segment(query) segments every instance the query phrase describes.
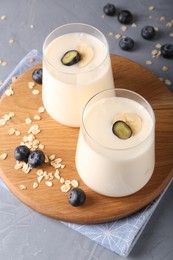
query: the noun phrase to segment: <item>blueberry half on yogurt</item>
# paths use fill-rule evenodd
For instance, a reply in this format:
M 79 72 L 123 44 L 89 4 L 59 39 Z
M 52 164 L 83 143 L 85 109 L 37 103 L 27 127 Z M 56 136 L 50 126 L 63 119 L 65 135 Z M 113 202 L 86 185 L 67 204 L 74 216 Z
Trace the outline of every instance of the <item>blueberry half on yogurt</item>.
M 124 139 L 126 139 L 130 138 L 132 135 L 132 130 L 130 126 L 123 121 L 119 120 L 115 122 L 112 127 L 113 134 L 117 136 L 118 138 L 126 140 Z
M 66 52 L 61 59 L 62 64 L 66 66 L 70 66 L 75 64 L 79 62 L 80 60 L 80 55 L 78 51 L 76 50 L 70 50 Z

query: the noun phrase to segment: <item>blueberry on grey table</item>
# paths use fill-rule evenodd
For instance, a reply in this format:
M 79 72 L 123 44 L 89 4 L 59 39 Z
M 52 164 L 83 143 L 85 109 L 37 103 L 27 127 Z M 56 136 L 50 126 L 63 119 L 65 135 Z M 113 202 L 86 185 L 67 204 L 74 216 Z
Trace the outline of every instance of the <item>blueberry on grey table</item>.
M 43 164 L 45 160 L 45 156 L 43 152 L 39 150 L 36 150 L 32 152 L 29 154 L 28 160 L 28 164 L 33 168 L 35 168 L 42 165 Z
M 119 42 L 119 45 L 121 49 L 125 51 L 129 51 L 133 49 L 134 45 L 134 40 L 132 38 L 128 37 L 122 37 Z
M 109 3 L 104 6 L 103 11 L 105 14 L 105 15 L 110 16 L 114 16 L 116 13 L 116 7 L 112 4 Z
M 30 150 L 27 146 L 23 145 L 19 145 L 21 146 L 16 147 L 14 151 L 14 156 L 16 160 L 21 161 L 27 161 L 28 159 L 29 153 L 30 155 Z
M 123 24 L 128 24 L 132 23 L 133 19 L 133 16 L 130 11 L 127 10 L 123 10 L 119 12 L 118 17 L 118 21 Z
M 173 45 L 171 44 L 165 44 L 161 46 L 161 55 L 165 58 L 173 58 Z
M 84 191 L 80 188 L 75 188 L 71 190 L 68 197 L 68 200 L 71 205 L 75 207 L 79 206 L 85 203 L 86 199 L 86 195 Z
M 148 25 L 144 27 L 143 27 L 141 31 L 141 36 L 145 39 L 149 40 L 153 39 L 156 33 L 154 28 L 155 27 Z
M 42 68 L 38 68 L 40 69 L 35 69 L 32 74 L 32 77 L 35 82 L 39 84 L 42 84 Z

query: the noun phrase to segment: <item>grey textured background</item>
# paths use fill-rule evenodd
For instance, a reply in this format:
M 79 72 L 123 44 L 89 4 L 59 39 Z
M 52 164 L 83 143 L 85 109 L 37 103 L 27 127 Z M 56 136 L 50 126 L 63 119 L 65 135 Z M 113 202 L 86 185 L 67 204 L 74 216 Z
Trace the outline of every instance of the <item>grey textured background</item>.
M 0 19 L 0 59 L 7 62 L 6 66 L 0 65 L 0 80 L 2 81 L 6 78 L 16 65 L 30 50 L 35 49 L 42 51 L 42 45 L 45 38 L 53 29 L 63 24 L 71 22 L 79 22 L 88 23 L 95 26 L 103 32 L 108 40 L 110 48 L 110 52 L 126 57 L 137 62 L 146 67 L 158 76 L 173 81 L 173 60 L 167 60 L 162 58 L 154 59 L 151 57 L 151 53 L 156 43 L 173 43 L 173 38 L 169 37 L 169 33 L 173 31 L 173 26 L 169 29 L 165 27 L 165 24 L 173 19 L 173 0 L 144 0 L 112 0 L 119 10 L 126 9 L 130 10 L 134 15 L 137 26 L 135 29 L 129 26 L 126 32 L 122 32 L 116 17 L 103 17 L 103 6 L 108 2 L 104 0 L 44 0 L 0 0 L 0 17 L 3 15 L 7 16 L 5 21 Z M 24 228 L 16 226 L 16 228 L 8 229 L 8 234 L 5 239 L 1 238 L 0 249 L 0 260 L 28 260 L 30 259 L 45 260 L 49 259 L 54 260 L 69 260 L 73 259 L 78 260 L 117 260 L 121 258 L 72 230 L 57 221 L 58 233 L 54 231 L 54 220 L 47 227 L 47 218 L 38 214 L 38 219 L 40 219 L 40 226 L 35 230 L 31 230 L 27 227 L 27 234 Z M 127 259 L 154 260 L 173 260 L 173 248 L 172 244 L 173 234 L 173 208 L 172 204 L 173 190 L 172 184 L 145 229 L 130 255 Z M 113 37 L 117 33 L 124 35 L 130 36 L 135 40 L 136 44 L 134 51 L 128 53 L 120 50 L 118 46 L 118 41 Z M 150 24 L 158 27 L 159 31 L 156 38 L 152 41 L 146 41 L 141 38 L 140 33 L 141 28 L 146 24 Z M 0 230 L 11 223 L 4 216 L 4 212 L 0 212 Z M 149 66 L 145 65 L 145 60 L 152 60 L 153 64 Z M 163 65 L 167 65 L 170 69 L 166 72 L 162 71 Z M 147 7 L 152 5 L 157 8 L 153 11 L 149 11 Z M 161 15 L 166 17 L 166 22 L 159 22 Z M 14 39 L 14 44 L 9 44 L 10 37 Z M 35 253 L 34 248 L 40 248 L 40 252 Z M 26 209 L 26 214 L 32 214 L 29 209 Z M 168 89 L 173 90 L 173 83 Z M 113 32 L 113 36 L 108 34 Z M 148 18 L 152 15 L 152 19 Z

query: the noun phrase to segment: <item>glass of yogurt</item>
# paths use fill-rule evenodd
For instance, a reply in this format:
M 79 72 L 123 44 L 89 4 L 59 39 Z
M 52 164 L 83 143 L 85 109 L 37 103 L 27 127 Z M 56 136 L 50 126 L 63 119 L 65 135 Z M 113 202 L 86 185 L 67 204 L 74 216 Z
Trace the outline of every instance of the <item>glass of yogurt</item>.
M 155 162 L 155 116 L 152 108 L 148 102 L 143 97 L 136 93 L 125 89 L 110 89 L 98 93 L 89 100 L 84 109 L 82 117 L 82 123 L 80 128 L 76 152 L 76 164 L 77 170 L 81 178 L 87 186 L 96 192 L 108 196 L 115 197 L 126 196 L 134 193 L 141 189 L 150 179 L 154 170 Z
M 108 44 L 106 38 L 98 29 L 86 24 L 73 23 L 71 24 L 67 24 L 56 29 L 47 36 L 43 45 L 43 84 L 42 97 L 44 105 L 49 115 L 55 120 L 65 125 L 73 127 L 79 127 L 81 122 L 82 112 L 87 101 L 95 94 L 108 88 L 114 88 L 114 84 L 111 64 Z

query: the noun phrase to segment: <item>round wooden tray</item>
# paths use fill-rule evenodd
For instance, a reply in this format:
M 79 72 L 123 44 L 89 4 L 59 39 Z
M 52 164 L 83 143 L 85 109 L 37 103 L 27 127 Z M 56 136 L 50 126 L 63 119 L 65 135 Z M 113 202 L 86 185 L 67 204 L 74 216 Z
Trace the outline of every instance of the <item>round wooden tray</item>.
M 11 86 L 14 91 L 14 95 L 10 96 L 3 95 L 0 104 L 0 118 L 12 111 L 15 112 L 15 116 L 4 125 L 0 127 L 0 154 L 7 153 L 8 157 L 4 160 L 0 160 L 0 175 L 8 187 L 20 200 L 33 209 L 42 214 L 59 220 L 77 223 L 99 223 L 111 221 L 124 217 L 137 211 L 152 201 L 162 192 L 173 176 L 173 105 L 173 95 L 164 86 L 156 76 L 141 66 L 131 61 L 119 56 L 111 55 L 115 86 L 118 88 L 126 88 L 137 92 L 145 97 L 150 103 L 155 111 L 156 119 L 156 165 L 153 176 L 145 187 L 133 195 L 119 198 L 112 198 L 100 195 L 90 190 L 80 179 L 77 173 L 75 165 L 75 152 L 79 129 L 64 126 L 52 120 L 45 111 L 42 115 L 42 120 L 32 122 L 39 125 L 41 130 L 37 137 L 41 143 L 45 145 L 45 153 L 48 155 L 55 154 L 63 159 L 63 163 L 67 166 L 61 170 L 61 176 L 65 179 L 75 179 L 79 181 L 79 186 L 84 189 L 87 195 L 87 200 L 84 205 L 76 208 L 71 206 L 67 201 L 68 194 L 61 192 L 60 188 L 62 184 L 57 179 L 53 181 L 53 187 L 48 187 L 43 179 L 37 189 L 33 189 L 33 182 L 37 180 L 36 169 L 33 169 L 29 174 L 25 174 L 20 170 L 14 170 L 15 161 L 13 154 L 15 147 L 19 145 L 23 137 L 27 132 L 31 125 L 27 125 L 24 120 L 28 117 L 33 118 L 34 114 L 38 114 L 38 108 L 42 106 L 41 89 L 41 85 L 36 85 L 35 88 L 40 90 L 39 95 L 33 95 L 31 90 L 28 86 L 28 82 L 32 80 L 32 71 L 37 67 L 43 66 L 40 64 L 32 68 L 18 78 Z M 12 128 L 22 131 L 20 136 L 9 136 L 8 131 Z M 42 168 L 52 173 L 52 167 L 45 164 Z M 23 184 L 27 186 L 26 190 L 19 190 L 19 184 Z

